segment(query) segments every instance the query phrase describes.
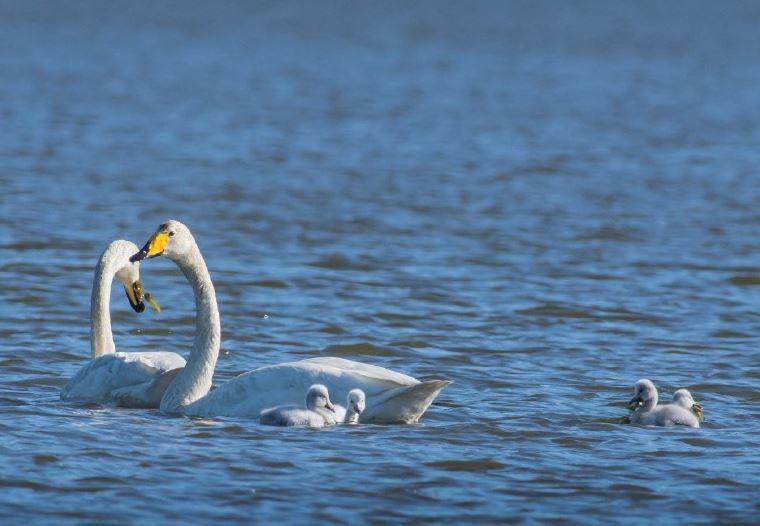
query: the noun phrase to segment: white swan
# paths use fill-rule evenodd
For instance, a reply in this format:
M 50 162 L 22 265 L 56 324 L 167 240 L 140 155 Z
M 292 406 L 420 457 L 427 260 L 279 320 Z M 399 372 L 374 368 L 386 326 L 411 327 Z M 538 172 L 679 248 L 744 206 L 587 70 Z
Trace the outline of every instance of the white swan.
M 263 367 L 238 376 L 209 393 L 214 369 L 219 351 L 221 333 L 219 315 L 214 288 L 204 260 L 190 230 L 180 222 L 172 220 L 162 224 L 142 249 L 130 261 L 163 255 L 177 264 L 193 287 L 196 301 L 196 330 L 193 348 L 185 367 L 172 382 L 162 399 L 160 407 L 163 411 L 204 417 L 225 416 L 258 417 L 262 409 L 271 407 L 285 400 L 299 400 L 311 385 L 318 383 L 326 385 L 334 395 L 343 398 L 353 388 L 360 388 L 366 393 L 369 409 L 360 417 L 363 422 L 416 422 L 441 390 L 452 382 L 441 380 L 419 381 L 409 376 L 379 367 L 339 358 L 323 357 Z
M 690 392 L 686 389 L 679 389 L 673 393 L 672 403 L 685 408 L 692 412 L 700 422 L 704 422 L 704 414 L 702 405 L 696 402 L 693 398 Z
M 352 389 L 347 396 L 346 408 L 336 403 L 334 406 L 335 418 L 338 423 L 353 424 L 358 423 L 359 418 L 366 407 L 366 394 L 360 389 Z
M 142 299 L 142 286 L 139 280 L 139 264 L 129 262 L 129 258 L 137 249 L 137 245 L 128 241 L 118 240 L 113 242 L 105 249 L 96 265 L 92 291 L 90 319 L 91 329 L 91 361 L 77 372 L 62 390 L 61 395 L 62 400 L 95 403 L 118 402 L 122 405 L 133 407 L 158 407 L 164 391 L 177 371 L 169 372 L 185 365 L 185 360 L 177 354 L 168 352 L 152 352 L 130 353 L 116 352 L 111 328 L 110 303 L 112 281 L 115 277 L 124 287 L 131 306 L 139 313 L 146 309 Z
M 658 395 L 655 385 L 649 379 L 639 379 L 634 386 L 634 398 L 628 403 L 628 408 L 633 411 L 629 420 L 633 424 L 663 426 L 683 425 L 698 428 L 699 422 L 697 417 L 692 411 L 681 406 L 673 404 L 657 405 Z
M 309 388 L 306 397 L 306 408 L 293 405 L 280 406 L 263 410 L 260 415 L 260 423 L 264 425 L 322 427 L 337 424 L 335 409 L 329 398 L 328 390 L 324 385 L 316 384 Z

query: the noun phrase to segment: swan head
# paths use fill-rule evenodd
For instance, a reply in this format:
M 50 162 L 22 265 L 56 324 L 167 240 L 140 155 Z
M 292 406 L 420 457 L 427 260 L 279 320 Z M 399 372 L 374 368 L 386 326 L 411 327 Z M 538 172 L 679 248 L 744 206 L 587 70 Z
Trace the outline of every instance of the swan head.
M 673 403 L 689 410 L 697 417 L 699 421 L 704 421 L 703 409 L 701 404 L 695 402 L 690 392 L 686 389 L 678 389 L 673 396 Z
M 643 406 L 654 406 L 657 402 L 657 391 L 654 383 L 647 379 L 639 379 L 634 385 L 634 396 L 628 404 L 628 409 L 634 411 Z
M 362 413 L 366 407 L 366 397 L 364 392 L 360 389 L 354 389 L 349 392 L 347 398 L 347 406 L 348 410 L 358 415 Z
M 321 384 L 316 384 L 311 386 L 307 392 L 306 399 L 306 405 L 307 409 L 312 410 L 324 408 L 334 412 L 334 407 L 329 398 L 329 395 L 327 387 Z
M 160 311 L 160 308 L 151 295 L 143 290 L 143 285 L 140 279 L 139 263 L 130 261 L 130 257 L 137 249 L 137 245 L 129 241 L 123 240 L 115 240 L 104 250 L 100 260 L 99 265 L 111 265 L 111 267 L 116 269 L 114 276 L 123 286 L 130 305 L 136 312 L 140 313 L 145 310 L 145 304 L 142 299 L 146 299 L 154 310 Z
M 173 260 L 177 260 L 191 252 L 196 245 L 194 238 L 188 227 L 176 220 L 168 220 L 160 225 L 145 245 L 139 251 L 135 250 L 134 254 L 128 259 L 132 262 L 137 262 L 147 258 L 151 258 L 159 256 L 165 256 Z

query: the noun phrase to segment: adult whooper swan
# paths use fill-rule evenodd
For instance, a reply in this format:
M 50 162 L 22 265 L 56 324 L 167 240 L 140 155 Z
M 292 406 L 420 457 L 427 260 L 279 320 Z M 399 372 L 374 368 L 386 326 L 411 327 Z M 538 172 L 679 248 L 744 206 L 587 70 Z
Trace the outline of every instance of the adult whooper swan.
M 309 388 L 306 395 L 306 408 L 295 405 L 285 405 L 263 410 L 260 415 L 259 422 L 264 425 L 321 427 L 333 425 L 337 423 L 334 405 L 330 401 L 328 389 L 324 385 L 316 384 Z
M 286 402 L 298 402 L 310 386 L 316 383 L 325 385 L 335 397 L 344 398 L 351 389 L 360 388 L 366 393 L 368 409 L 361 416 L 361 422 L 412 423 L 419 419 L 441 390 L 452 382 L 441 380 L 419 381 L 409 376 L 380 367 L 339 358 L 322 357 L 262 367 L 240 375 L 209 392 L 220 346 L 220 321 L 214 288 L 205 262 L 190 230 L 179 221 L 171 220 L 160 225 L 143 248 L 129 260 L 136 261 L 163 255 L 176 263 L 193 287 L 196 303 L 196 324 L 194 345 L 185 367 L 170 384 L 159 405 L 163 411 L 203 417 L 228 416 L 258 417 L 262 410 Z
M 634 424 L 660 426 L 682 425 L 697 428 L 699 427 L 699 421 L 697 417 L 690 409 L 674 404 L 657 405 L 658 401 L 658 393 L 654 383 L 647 379 L 639 379 L 634 386 L 634 396 L 627 406 L 633 412 L 630 417 L 630 422 Z
M 117 402 L 121 405 L 132 407 L 159 407 L 163 393 L 172 378 L 186 362 L 181 356 L 170 352 L 116 352 L 111 326 L 110 308 L 111 286 L 115 277 L 123 286 L 130 304 L 136 312 L 144 311 L 142 284 L 139 279 L 139 264 L 130 262 L 129 258 L 138 248 L 135 244 L 124 240 L 117 240 L 108 245 L 98 260 L 95 270 L 91 300 L 90 322 L 91 332 L 91 361 L 79 370 L 63 389 L 61 395 L 62 400 L 92 403 L 104 403 Z M 156 304 L 149 300 L 154 309 L 158 308 Z

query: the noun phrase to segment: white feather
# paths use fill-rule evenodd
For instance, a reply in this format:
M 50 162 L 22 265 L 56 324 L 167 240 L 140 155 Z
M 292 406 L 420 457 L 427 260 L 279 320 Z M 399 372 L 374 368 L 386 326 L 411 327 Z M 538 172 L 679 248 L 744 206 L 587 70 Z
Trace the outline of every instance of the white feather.
M 117 402 L 121 405 L 132 407 L 158 407 L 168 382 L 164 375 L 170 371 L 184 367 L 186 361 L 176 353 L 158 352 L 116 353 L 111 329 L 110 308 L 111 284 L 115 276 L 127 286 L 139 279 L 139 263 L 129 263 L 129 257 L 139 249 L 129 241 L 119 240 L 111 243 L 102 254 L 96 267 L 91 302 L 91 352 L 93 359 L 78 371 L 62 390 L 61 395 L 62 400 L 92 403 L 104 403 Z

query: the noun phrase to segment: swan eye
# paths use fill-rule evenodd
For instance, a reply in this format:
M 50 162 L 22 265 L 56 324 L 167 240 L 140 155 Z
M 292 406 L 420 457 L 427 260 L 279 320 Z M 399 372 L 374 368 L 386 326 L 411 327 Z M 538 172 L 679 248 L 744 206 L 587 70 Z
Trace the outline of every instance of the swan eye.
M 175 232 L 173 231 L 169 231 L 168 233 L 169 237 L 173 237 L 175 234 Z

